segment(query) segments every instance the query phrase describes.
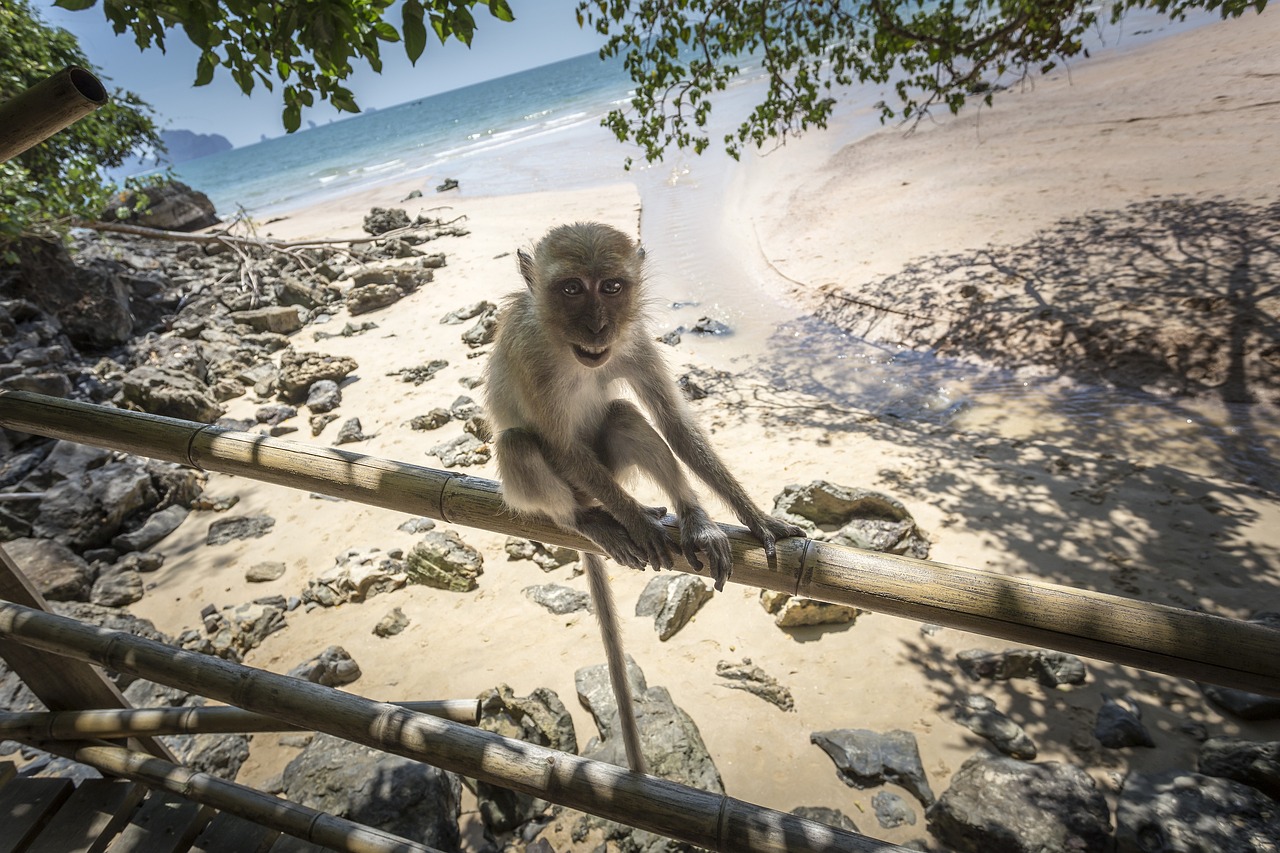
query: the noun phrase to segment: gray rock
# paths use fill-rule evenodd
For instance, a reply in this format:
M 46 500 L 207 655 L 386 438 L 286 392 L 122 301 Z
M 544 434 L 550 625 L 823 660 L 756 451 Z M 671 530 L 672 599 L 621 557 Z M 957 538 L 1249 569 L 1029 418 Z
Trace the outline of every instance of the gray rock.
M 1087 676 L 1086 665 L 1077 657 L 1069 654 L 1030 649 L 1010 649 L 1003 652 L 990 652 L 975 649 L 962 651 L 956 655 L 957 663 L 970 678 L 976 681 L 983 678 L 1002 680 L 1017 678 L 1034 678 L 1045 687 L 1058 687 L 1064 684 L 1077 685 L 1085 683 Z
M 144 594 L 144 584 L 138 573 L 130 569 L 121 569 L 117 565 L 102 573 L 93 584 L 89 600 L 94 604 L 107 607 L 123 607 L 141 600 Z
M 313 384 L 308 390 L 306 405 L 310 411 L 316 414 L 330 412 L 340 404 L 342 397 L 340 388 L 334 380 L 322 379 Z
M 241 734 L 203 734 L 167 736 L 162 739 L 173 751 L 179 763 L 196 772 L 203 772 L 228 781 L 234 781 L 241 767 L 249 756 L 249 738 Z
M 329 413 L 319 414 L 311 416 L 309 421 L 313 437 L 319 435 L 328 424 L 338 419 L 339 414 L 331 412 Z
M 279 334 L 289 334 L 302 328 L 303 322 L 297 309 L 292 306 L 278 305 L 231 312 L 230 316 L 235 323 L 248 326 L 258 332 L 269 332 Z
M 392 284 L 372 284 L 352 289 L 346 297 L 346 306 L 350 315 L 356 316 L 384 308 L 396 303 L 406 295 L 404 291 Z
M 1280 697 L 1266 696 L 1235 688 L 1222 687 L 1215 685 L 1199 683 L 1200 690 L 1211 703 L 1235 717 L 1243 720 L 1256 721 L 1280 719 Z
M 509 560 L 531 560 L 545 572 L 550 572 L 577 561 L 579 557 L 578 551 L 566 547 L 551 545 L 515 537 L 507 537 L 504 548 Z
M 659 574 L 649 581 L 637 602 L 635 611 L 637 616 L 653 616 L 660 641 L 666 641 L 688 623 L 702 606 L 712 597 L 713 593 L 700 578 L 681 573 L 674 575 Z
M 793 809 L 790 813 L 798 817 L 848 832 L 860 832 L 854 821 L 845 815 L 839 810 L 826 807 L 814 807 L 802 806 Z
M 236 540 L 258 538 L 267 535 L 274 526 L 276 520 L 264 514 L 255 516 L 237 516 L 218 519 L 210 523 L 205 543 L 210 546 L 222 545 Z
M 64 374 L 53 372 L 34 372 L 17 374 L 0 379 L 0 390 L 22 391 L 54 397 L 65 398 L 69 396 L 73 386 Z
M 836 625 L 853 624 L 861 612 L 856 607 L 828 603 L 770 590 L 761 590 L 760 601 L 765 610 L 774 616 L 775 624 L 782 628 L 794 628 L 821 625 Z
M 128 190 L 122 191 L 103 212 L 103 218 L 112 221 L 120 219 L 150 228 L 188 232 L 200 230 L 219 223 L 215 208 L 207 195 L 178 181 L 171 181 L 160 185 L 147 187 L 141 191 Z M 138 200 L 138 191 L 146 195 L 146 206 L 139 212 L 134 209 Z M 121 210 L 129 211 L 123 218 L 118 215 Z
M 812 733 L 809 740 L 824 750 L 836 765 L 838 777 L 849 786 L 864 789 L 878 786 L 888 782 L 898 784 L 918 799 L 927 807 L 934 803 L 935 797 L 927 781 L 914 735 L 901 729 L 880 733 L 862 729 L 840 729 Z
M 378 236 L 394 230 L 408 228 L 412 223 L 404 209 L 398 208 L 387 209 L 379 207 L 372 207 L 369 214 L 365 216 L 363 226 L 365 231 L 374 236 Z
M 879 791 L 872 799 L 872 803 L 878 823 L 882 828 L 889 829 L 895 828 L 905 824 L 914 826 L 918 820 L 914 811 L 903 798 L 890 791 Z
M 398 530 L 412 534 L 424 533 L 433 530 L 436 525 L 435 521 L 426 517 L 415 517 L 404 522 L 397 527 Z
M 744 658 L 740 664 L 735 664 L 728 661 L 719 661 L 716 666 L 716 675 L 731 682 L 720 686 L 728 688 L 744 690 L 762 698 L 784 711 L 794 711 L 794 700 L 789 689 L 782 685 L 758 666 L 753 665 L 749 658 Z
M 377 636 L 384 638 L 400 634 L 411 622 L 400 607 L 395 607 L 380 619 L 373 629 L 373 633 Z
M 450 422 L 454 418 L 449 410 L 442 408 L 434 408 L 427 414 L 413 417 L 410 422 L 411 429 L 420 431 L 434 430 Z
M 487 311 L 496 312 L 497 307 L 494 303 L 487 301 L 479 301 L 444 315 L 440 320 L 440 324 L 456 325 L 472 319 Z
M 1201 745 L 1198 755 L 1198 768 L 1202 774 L 1234 780 L 1254 787 L 1280 802 L 1280 741 L 1258 742 L 1226 737 L 1215 737 L 1206 741 Z
M 340 687 L 358 680 L 362 673 L 358 665 L 347 651 L 341 647 L 335 645 L 329 647 L 314 657 L 294 667 L 288 672 L 289 676 L 299 678 L 329 687 Z
M 997 709 L 993 700 L 979 694 L 967 694 L 956 704 L 955 717 L 957 722 L 989 741 L 1003 753 L 1017 759 L 1032 760 L 1037 756 L 1037 748 L 1021 726 Z
M 1102 705 L 1097 713 L 1094 735 L 1104 747 L 1116 749 L 1138 746 L 1152 748 L 1155 744 L 1150 734 L 1140 720 L 1140 708 L 1136 703 L 1125 697 L 1117 700 L 1104 693 L 1102 697 Z
M 485 464 L 491 457 L 491 448 L 489 444 L 481 442 L 471 435 L 464 434 L 452 440 L 437 445 L 429 450 L 428 454 L 439 458 L 445 468 L 464 467 Z
M 477 577 L 483 573 L 483 558 L 477 550 L 464 542 L 454 530 L 428 532 L 405 558 L 405 568 L 411 582 L 453 591 L 471 591 L 477 587 Z
M 573 754 L 577 754 L 578 746 L 572 717 L 556 694 L 547 688 L 536 688 L 528 697 L 517 697 L 509 686 L 503 684 L 479 696 L 480 717 L 477 728 L 507 737 Z M 479 781 L 476 787 L 479 810 L 487 832 L 491 837 L 511 831 L 544 813 L 549 805 L 546 801 Z
M 397 557 L 374 548 L 365 550 L 359 549 L 349 549 L 339 556 L 333 569 L 308 583 L 302 595 L 303 602 L 314 602 L 327 607 L 335 606 L 349 601 L 362 602 L 376 595 L 402 588 L 409 580 L 404 562 Z
M 287 569 L 286 564 L 278 561 L 263 561 L 252 565 L 245 571 L 245 580 L 250 583 L 262 583 L 276 580 L 283 576 Z
M 460 850 L 459 820 L 462 781 L 457 776 L 426 764 L 379 751 L 324 734 L 317 734 L 308 746 L 288 764 L 282 774 L 283 794 L 291 801 L 395 834 L 443 851 Z
M 351 418 L 343 422 L 334 441 L 335 445 L 350 443 L 366 440 L 371 437 L 363 433 L 361 423 L 359 418 Z
M 245 654 L 260 645 L 268 636 L 286 627 L 284 609 L 270 604 L 249 603 L 221 611 L 212 611 L 205 619 L 206 636 L 195 634 L 182 643 L 183 647 L 214 655 L 236 662 L 242 661 Z
M 813 537 L 864 549 L 904 555 L 920 559 L 928 558 L 929 543 L 904 505 L 890 496 L 870 490 L 842 486 L 819 480 L 806 485 L 789 485 L 774 501 L 774 515 L 799 526 Z
M 129 570 L 141 573 L 148 573 L 156 571 L 164 565 L 165 555 L 157 553 L 131 552 L 123 556 L 116 562 L 115 567 L 121 570 Z
M 144 550 L 159 542 L 176 530 L 190 513 L 186 507 L 175 504 L 157 512 L 148 517 L 141 527 L 132 532 L 118 535 L 112 539 L 112 546 L 121 553 Z
M 300 353 L 288 348 L 281 356 L 281 365 L 279 375 L 279 397 L 285 401 L 296 404 L 305 401 L 309 389 L 318 381 L 326 379 L 339 382 L 359 367 L 353 358 L 315 353 Z
M 4 543 L 5 550 L 40 593 L 49 601 L 89 601 L 94 580 L 94 571 L 86 562 L 66 546 L 54 540 L 23 538 Z
M 205 384 L 189 374 L 162 367 L 143 366 L 133 369 L 124 376 L 122 388 L 124 403 L 146 413 L 206 423 L 214 423 L 225 411 Z
M 587 593 L 557 584 L 546 584 L 527 587 L 521 590 L 527 598 L 545 608 L 554 614 L 561 615 L 590 609 L 590 598 Z
M 159 499 L 150 474 L 144 466 L 135 460 L 111 462 L 49 487 L 39 505 L 39 514 L 32 528 L 38 537 L 54 538 L 78 551 L 108 544 L 118 532 L 126 518 L 154 506 Z
M 1259 853 L 1280 848 L 1280 805 L 1255 788 L 1231 780 L 1176 770 L 1154 775 L 1131 772 L 1126 778 L 1116 807 L 1116 853 Z
M 291 405 L 282 403 L 273 403 L 258 408 L 255 413 L 255 419 L 257 423 L 274 426 L 287 419 L 295 417 L 298 413 L 297 408 Z
M 1029 763 L 1001 756 L 977 755 L 964 763 L 936 804 L 926 812 L 929 830 L 940 842 L 958 853 L 1077 853 L 1109 850 L 1111 841 L 1110 813 L 1106 800 L 1092 778 L 1078 766 L 1057 762 Z
M 465 421 L 473 416 L 481 414 L 481 406 L 468 396 L 462 395 L 455 399 L 450 408 L 451 413 L 455 419 Z
M 497 308 L 488 308 L 479 315 L 475 324 L 461 335 L 462 340 L 470 347 L 477 348 L 491 343 L 496 338 L 497 318 Z

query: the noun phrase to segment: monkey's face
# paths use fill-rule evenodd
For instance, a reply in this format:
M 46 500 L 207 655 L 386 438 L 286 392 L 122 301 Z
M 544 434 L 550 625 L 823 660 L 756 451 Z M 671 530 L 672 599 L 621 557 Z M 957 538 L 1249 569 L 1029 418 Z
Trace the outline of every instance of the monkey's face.
M 555 281 L 550 286 L 550 298 L 557 307 L 556 312 L 563 321 L 564 339 L 577 361 L 586 367 L 597 368 L 607 363 L 632 322 L 632 306 L 635 300 L 631 283 L 620 277 L 599 278 L 574 276 Z

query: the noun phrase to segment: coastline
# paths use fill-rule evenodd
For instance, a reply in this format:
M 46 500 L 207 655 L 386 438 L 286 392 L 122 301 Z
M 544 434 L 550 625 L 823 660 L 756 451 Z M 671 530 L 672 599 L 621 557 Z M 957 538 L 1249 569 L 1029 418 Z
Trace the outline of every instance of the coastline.
M 1271 200 L 1280 196 L 1280 167 L 1271 153 L 1276 107 L 1250 112 L 1238 87 L 1221 103 L 1213 87 L 1268 57 L 1280 15 L 1214 25 L 1083 65 L 997 100 L 995 107 L 921 128 L 910 138 L 891 128 L 831 153 L 829 139 L 807 137 L 736 172 L 723 207 L 726 252 L 748 268 L 742 285 L 756 302 L 732 308 L 772 325 L 816 307 L 824 284 L 874 284 L 920 256 L 1017 243 L 1067 215 L 1169 193 Z M 728 341 L 686 339 L 668 358 L 677 374 L 692 366 L 742 372 L 693 408 L 750 492 L 765 505 L 784 485 L 822 479 L 884 491 L 905 502 L 932 541 L 931 559 L 1246 617 L 1280 589 L 1280 501 L 1191 457 L 1153 449 L 1115 453 L 1120 440 L 1093 423 L 1088 453 L 1064 435 L 1034 442 L 873 416 L 797 389 L 774 387 L 750 374 L 756 334 L 746 329 Z M 1021 681 L 971 685 L 953 664 L 961 649 L 1004 650 L 1005 642 L 870 613 L 841 628 L 780 631 L 749 589 L 730 586 L 674 638 L 659 642 L 650 621 L 631 615 L 632 604 L 654 574 L 613 570 L 627 648 L 652 684 L 664 686 L 697 723 L 731 795 L 778 809 L 818 805 L 842 809 L 867 834 L 897 843 L 930 839 L 923 824 L 878 828 L 869 791 L 846 787 L 808 734 L 833 728 L 908 729 L 915 734 L 934 791 L 986 743 L 953 721 L 954 706 L 969 690 L 981 690 L 1027 729 L 1045 759 L 1086 766 L 1113 804 L 1124 772 L 1194 766 L 1196 742 L 1183 725 L 1262 740 L 1280 739 L 1280 723 L 1236 721 L 1209 705 L 1190 683 L 1089 660 L 1090 684 L 1064 692 Z M 352 450 L 435 466 L 426 449 L 462 433 L 458 423 L 424 435 L 407 427 L 411 417 L 469 394 L 461 382 L 483 370 L 441 315 L 479 299 L 495 300 L 520 286 L 513 255 L 559 221 L 598 218 L 649 241 L 662 222 L 636 181 L 504 196 L 434 195 L 403 201 L 422 178 L 361 191 L 296 212 L 261 229 L 280 238 L 359 235 L 361 219 L 372 205 L 467 219 L 468 237 L 446 237 L 428 247 L 449 255 L 435 281 L 390 308 L 367 315 L 378 327 L 362 336 L 314 341 L 315 331 L 337 332 L 346 315 L 296 333 L 295 348 L 354 357 L 361 369 L 343 385 L 342 417 L 360 417 L 367 439 Z M 345 646 L 365 672 L 349 689 L 380 700 L 468 698 L 504 682 L 520 696 L 545 685 L 565 701 L 583 744 L 597 730 L 574 696 L 573 672 L 603 659 L 594 619 L 585 612 L 556 618 L 523 597 L 522 588 L 550 581 L 584 589 L 584 579 L 505 559 L 502 536 L 459 530 L 487 561 L 477 592 L 462 594 L 412 587 L 362 603 L 293 614 L 246 662 L 281 673 L 332 642 Z M 212 474 L 210 497 L 240 497 L 234 514 L 268 513 L 279 521 L 269 536 L 210 548 L 203 544 L 211 513 L 195 513 L 156 549 L 168 558 L 134 611 L 170 634 L 198 624 L 201 607 L 236 605 L 270 594 L 294 595 L 348 548 L 411 548 L 416 537 L 397 529 L 407 516 Z M 1091 736 L 1102 693 L 1134 695 L 1159 746 L 1156 750 L 1106 751 Z M 797 710 L 786 713 L 712 678 L 716 662 L 747 657 L 793 690 Z M 667 266 L 658 270 L 655 333 L 743 294 L 677 311 L 690 286 Z M 261 786 L 298 750 L 269 735 L 256 737 L 240 781 Z M 436 357 L 450 366 L 419 387 L 387 373 Z M 404 609 L 412 624 L 395 638 L 377 638 L 370 629 L 393 605 Z M 243 570 L 264 558 L 288 565 L 279 580 L 249 586 Z M 676 162 L 650 177 L 696 185 L 703 172 Z M 697 234 L 658 237 L 670 257 L 696 250 Z M 252 419 L 258 400 L 232 400 L 227 415 Z M 295 439 L 328 445 L 336 424 L 312 439 L 303 417 Z M 1181 114 L 1190 105 L 1232 120 L 1209 124 Z M 556 837 L 555 850 L 589 849 Z M 492 462 L 465 472 L 494 477 Z M 473 844 L 478 817 L 463 815 Z M 1093 123 L 1077 123 L 1087 105 Z

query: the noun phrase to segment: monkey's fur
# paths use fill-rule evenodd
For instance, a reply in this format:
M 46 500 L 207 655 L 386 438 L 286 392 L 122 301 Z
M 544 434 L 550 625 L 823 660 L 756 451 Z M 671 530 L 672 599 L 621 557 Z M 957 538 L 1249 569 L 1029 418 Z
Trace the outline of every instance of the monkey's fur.
M 676 550 L 661 521 L 667 508 L 642 506 L 617 482 L 619 477 L 637 467 L 667 494 L 679 520 L 681 553 L 699 571 L 704 554 L 719 591 L 732 570 L 732 557 L 727 536 L 706 514 L 675 456 L 722 497 L 773 558 L 776 538 L 804 535 L 800 529 L 768 516 L 754 503 L 714 451 L 705 434 L 689 414 L 644 321 L 643 251 L 620 231 L 596 222 L 555 227 L 529 253 L 518 252 L 519 268 L 528 288 L 508 297 L 501 312 L 486 384 L 487 406 L 505 503 L 513 510 L 541 515 L 594 541 L 611 559 L 630 568 L 672 568 Z M 594 604 L 601 626 L 627 754 L 633 770 L 644 771 L 616 617 L 602 560 L 594 554 L 583 554 Z M 654 425 L 617 392 L 624 381 L 652 419 Z

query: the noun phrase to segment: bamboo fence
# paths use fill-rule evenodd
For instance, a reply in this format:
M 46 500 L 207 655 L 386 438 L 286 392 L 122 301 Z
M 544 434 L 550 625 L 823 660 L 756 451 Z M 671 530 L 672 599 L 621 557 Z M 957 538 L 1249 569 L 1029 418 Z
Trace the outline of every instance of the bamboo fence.
M 1087 590 L 805 539 L 779 541 L 776 560 L 767 562 L 757 542 L 741 527 L 726 525 L 734 555 L 732 582 L 866 609 L 1272 696 L 1280 696 L 1280 655 L 1276 655 L 1277 633 L 1266 626 Z M 0 426 L 251 478 L 405 512 L 583 550 L 596 550 L 590 541 L 535 517 L 511 515 L 502 505 L 496 482 L 326 447 L 315 446 L 207 425 L 16 391 L 0 391 Z M 677 570 L 694 572 L 687 563 L 677 558 Z
M 11 603 L 0 602 L 0 638 L 205 696 L 248 710 L 415 760 L 721 853 L 886 853 L 905 849 L 761 806 L 509 738 L 386 703 L 380 703 L 300 679 L 264 671 Z
M 104 105 L 108 99 L 107 92 L 99 80 L 90 72 L 78 66 L 72 66 L 47 78 L 0 104 L 0 163 L 14 157 Z

